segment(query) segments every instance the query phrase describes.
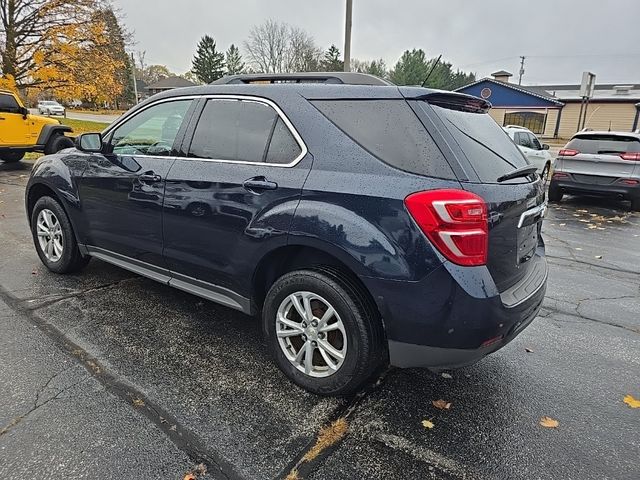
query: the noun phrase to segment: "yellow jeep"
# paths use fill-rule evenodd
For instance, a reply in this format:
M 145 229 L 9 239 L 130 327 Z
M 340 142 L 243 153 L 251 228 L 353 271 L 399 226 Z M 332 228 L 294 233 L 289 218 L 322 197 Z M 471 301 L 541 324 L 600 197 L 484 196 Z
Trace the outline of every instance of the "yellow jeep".
M 73 132 L 69 126 L 62 125 L 59 121 L 42 116 L 30 114 L 17 95 L 10 91 L 0 90 L 0 160 L 7 162 L 16 162 L 22 159 L 25 153 L 35 151 L 50 154 L 65 148 L 73 147 L 75 142 L 72 138 L 65 136 L 65 132 Z

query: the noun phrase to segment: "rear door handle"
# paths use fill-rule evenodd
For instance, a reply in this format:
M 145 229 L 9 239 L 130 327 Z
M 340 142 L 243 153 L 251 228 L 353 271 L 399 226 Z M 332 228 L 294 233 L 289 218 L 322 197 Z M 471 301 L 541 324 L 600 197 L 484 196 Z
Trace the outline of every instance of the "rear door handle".
M 156 183 L 162 181 L 162 176 L 158 175 L 153 172 L 147 172 L 142 174 L 138 177 L 141 182 L 146 183 Z
M 251 178 L 243 182 L 243 186 L 246 190 L 251 191 L 270 190 L 274 190 L 278 188 L 278 184 L 274 182 L 268 180 L 262 176 Z

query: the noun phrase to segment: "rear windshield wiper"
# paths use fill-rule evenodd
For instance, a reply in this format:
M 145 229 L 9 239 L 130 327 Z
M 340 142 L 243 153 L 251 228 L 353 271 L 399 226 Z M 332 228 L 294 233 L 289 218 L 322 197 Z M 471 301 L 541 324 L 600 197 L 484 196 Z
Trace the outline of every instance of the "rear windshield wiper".
M 526 166 L 518 168 L 508 173 L 498 177 L 497 182 L 500 183 L 512 179 L 516 178 L 529 176 L 537 171 L 537 167 L 534 165 L 526 165 Z

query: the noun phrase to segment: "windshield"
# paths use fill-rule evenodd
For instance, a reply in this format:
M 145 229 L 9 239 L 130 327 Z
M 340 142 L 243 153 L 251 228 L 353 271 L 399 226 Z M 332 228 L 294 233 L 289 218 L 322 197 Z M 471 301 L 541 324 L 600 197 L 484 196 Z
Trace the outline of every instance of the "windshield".
M 432 105 L 463 152 L 481 181 L 488 183 L 495 183 L 498 178 L 518 168 L 526 166 L 528 162 L 506 132 L 486 113 L 475 113 L 463 111 Z

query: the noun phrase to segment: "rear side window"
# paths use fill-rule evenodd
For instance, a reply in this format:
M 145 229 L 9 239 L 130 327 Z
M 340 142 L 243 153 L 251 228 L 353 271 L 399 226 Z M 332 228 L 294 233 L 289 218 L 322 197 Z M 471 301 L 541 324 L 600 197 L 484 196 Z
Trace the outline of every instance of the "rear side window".
M 214 99 L 207 102 L 196 127 L 189 151 L 189 156 L 199 158 L 260 163 L 265 162 L 283 164 L 289 164 L 300 155 L 301 149 L 291 132 L 273 108 L 260 102 L 240 100 L 220 100 Z
M 19 110 L 19 105 L 15 99 L 12 95 L 4 94 L 0 94 L 0 111 L 4 112 L 13 113 L 17 113 Z
M 451 179 L 455 178 L 450 166 L 428 132 L 408 105 L 405 100 L 324 100 L 312 102 L 328 119 L 366 150 L 384 162 L 402 170 L 421 175 Z
M 267 163 L 283 164 L 288 164 L 300 155 L 301 149 L 291 132 L 285 124 L 282 118 L 278 118 L 275 125 L 267 153 L 266 160 Z
M 615 155 L 623 153 L 631 153 L 640 152 L 640 141 L 633 137 L 628 137 L 609 135 L 582 135 L 574 137 L 566 146 L 566 149 L 576 150 L 581 153 L 590 154 L 611 154 Z
M 521 152 L 503 129 L 486 113 L 477 113 L 458 110 L 432 105 L 432 106 L 456 141 L 481 181 L 488 183 L 495 183 L 499 177 L 515 169 L 528 165 L 527 161 Z

